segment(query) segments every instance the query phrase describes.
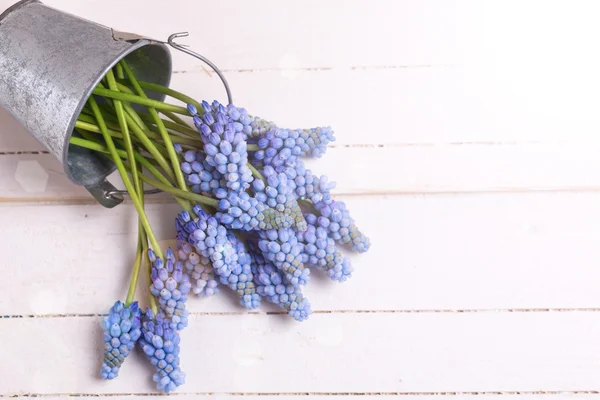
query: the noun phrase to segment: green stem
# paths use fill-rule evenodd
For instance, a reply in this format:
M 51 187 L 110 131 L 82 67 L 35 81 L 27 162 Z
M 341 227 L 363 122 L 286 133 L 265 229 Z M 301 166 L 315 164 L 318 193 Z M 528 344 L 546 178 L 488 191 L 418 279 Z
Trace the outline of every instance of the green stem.
M 175 176 L 169 164 L 164 156 L 146 135 L 142 129 L 137 125 L 132 117 L 128 114 L 126 117 L 129 126 L 136 136 L 140 141 L 146 150 L 149 152 L 171 179 L 175 179 Z
M 193 104 L 197 108 L 200 115 L 203 115 L 204 111 L 202 107 L 201 103 L 190 97 L 182 93 L 167 87 L 166 87 L 153 83 L 141 81 L 137 81 L 140 87 L 151 91 L 156 92 L 167 95 L 180 101 L 186 104 Z
M 144 249 L 147 248 L 148 240 L 145 232 L 143 226 L 141 218 L 138 217 L 138 247 L 136 257 L 136 261 L 139 255 L 140 262 L 138 266 L 138 264 L 135 265 L 138 267 L 137 272 L 134 266 L 134 276 L 137 276 L 135 284 L 135 287 L 137 287 L 137 283 L 139 279 L 139 275 L 141 268 L 144 262 L 148 262 L 147 257 L 147 250 Z M 145 196 L 143 190 L 139 194 L 140 201 L 143 207 L 145 204 Z M 138 170 L 143 170 L 143 162 L 138 165 Z M 143 182 L 138 178 L 138 183 L 143 189 Z M 153 297 L 151 292 L 149 297 Z M 142 157 L 137 153 L 136 151 L 137 156 Z M 158 310 L 153 309 L 154 312 Z M 156 306 L 156 303 L 153 304 Z
M 196 203 L 203 204 L 217 208 L 218 206 L 218 200 L 175 188 L 172 185 L 147 159 L 137 152 L 134 153 L 135 160 L 141 163 L 158 181 L 152 179 L 143 174 L 139 174 L 140 179 L 154 187 L 163 191 L 174 195 L 178 199 L 190 200 Z M 76 137 L 72 137 L 70 142 L 75 145 L 107 154 L 111 154 L 109 150 L 101 144 L 89 141 Z M 118 155 L 122 158 L 126 159 L 127 155 L 125 151 L 121 150 L 117 150 Z M 128 170 L 129 164 L 124 164 Z M 189 204 L 185 208 L 188 212 Z
M 116 64 L 115 68 L 116 70 L 117 78 L 120 79 L 120 80 L 125 78 L 123 69 L 121 65 L 120 64 Z
M 166 127 L 181 133 L 184 133 L 192 137 L 198 137 L 198 132 L 192 129 L 181 119 L 174 114 L 167 112 L 163 112 L 163 114 L 168 115 L 173 119 L 179 121 L 179 123 L 176 123 L 162 119 L 161 119 L 163 123 Z M 137 119 L 138 118 L 137 122 L 146 130 L 150 129 L 148 126 L 144 125 L 144 121 L 147 122 L 153 123 L 154 119 L 151 115 L 147 114 L 136 114 Z M 118 87 L 121 92 L 133 95 L 137 94 L 127 86 L 123 85 L 125 84 L 118 83 Z
M 172 112 L 184 115 L 189 115 L 187 108 L 165 103 L 159 101 L 146 98 L 143 97 L 115 91 L 98 86 L 93 90 L 93 94 L 100 96 L 132 103 L 143 105 L 147 107 L 151 107 L 163 111 Z
M 261 179 L 266 185 L 267 183 L 267 181 L 261 173 L 249 162 L 248 161 L 247 165 L 250 169 L 255 178 Z
M 191 128 L 186 125 L 180 125 L 176 123 L 166 120 L 162 120 L 164 125 L 169 129 L 175 131 L 192 138 L 199 138 L 200 136 L 197 130 Z M 146 122 L 153 122 L 152 117 L 148 114 L 139 114 L 140 118 Z
M 88 132 L 84 130 L 76 128 L 75 126 L 75 130 L 80 136 L 81 134 L 82 138 L 92 142 L 97 142 L 95 135 L 92 135 Z
M 127 153 L 128 159 L 132 161 L 131 166 L 132 166 L 131 173 L 133 182 L 134 182 L 136 193 L 142 193 L 143 189 L 140 185 L 140 181 L 138 178 L 138 173 L 134 159 L 134 154 L 133 145 L 123 106 L 120 100 L 114 100 L 113 102 L 125 145 L 125 149 Z M 110 90 L 118 90 L 116 81 L 112 70 L 109 70 L 107 75 Z
M 144 208 L 143 199 L 143 184 L 139 177 L 137 166 L 135 159 L 133 145 L 125 115 L 123 104 L 118 100 L 114 100 L 113 104 L 120 128 L 127 157 L 130 161 L 130 169 L 131 175 L 138 198 L 142 208 Z M 138 238 L 138 245 L 136 251 L 136 259 L 134 263 L 134 267 L 126 301 L 126 305 L 130 305 L 135 296 L 135 292 L 138 284 L 141 261 L 141 242 Z M 109 70 L 106 76 L 110 90 L 118 90 L 117 85 L 113 71 Z M 116 71 L 122 76 L 123 72 L 122 67 Z
M 164 142 L 170 157 L 175 177 L 180 189 L 187 191 L 187 186 L 182 172 L 180 166 L 178 157 L 173 146 L 173 144 L 167 131 L 155 108 L 151 107 L 148 107 L 150 113 L 154 119 L 155 123 L 159 129 Z M 121 63 L 131 83 L 140 96 L 147 98 L 147 96 L 143 90 L 139 85 L 132 71 L 123 59 Z
M 170 193 L 177 197 L 189 200 L 216 208 L 218 208 L 219 201 L 208 197 L 196 194 L 192 192 L 187 191 L 175 188 L 172 186 L 161 183 L 153 179 L 142 174 L 140 177 L 143 181 L 160 190 L 166 192 Z
M 93 118 L 86 115 L 81 115 L 79 119 L 76 122 L 75 127 L 93 133 L 102 134 L 98 126 L 94 124 L 86 121 L 93 119 Z M 202 146 L 202 141 L 198 140 L 191 139 L 187 137 L 176 136 L 172 136 L 171 139 L 174 143 L 177 143 L 187 145 L 194 147 L 198 147 Z M 143 131 L 148 138 L 160 141 L 163 139 L 159 135 L 152 131 Z M 123 138 L 123 136 L 120 132 L 115 130 L 111 128 L 111 124 L 107 124 L 111 136 L 117 138 Z M 134 139 L 139 142 L 140 141 L 136 136 Z
M 154 249 L 158 257 L 163 258 L 162 251 L 159 246 L 143 207 L 124 166 L 122 161 L 118 154 L 114 143 L 109 133 L 100 110 L 93 96 L 91 96 L 88 101 L 97 119 L 98 124 L 103 134 L 105 141 L 121 177 L 142 222 L 143 226 Z
M 75 137 L 71 137 L 70 143 L 75 145 L 106 154 L 111 155 L 110 151 L 107 147 L 100 143 L 80 138 Z M 165 184 L 171 184 L 150 161 L 144 157 L 138 152 L 134 152 L 134 159 L 138 162 L 144 167 L 149 170 L 152 174 L 159 179 Z M 123 159 L 128 159 L 128 154 L 123 150 L 117 149 L 117 154 Z M 159 176 L 162 178 L 158 178 Z
M 175 114 L 170 112 L 163 112 L 163 114 L 177 124 L 184 126 L 187 126 L 187 123 L 182 119 Z
M 252 152 L 258 151 L 262 149 L 257 145 L 249 144 L 247 146 L 247 151 Z
M 135 110 L 130 104 L 126 104 L 128 105 L 125 107 L 126 111 L 129 116 L 135 123 L 138 127 L 144 131 L 149 131 L 150 129 L 149 128 L 140 117 L 138 113 Z
M 126 112 L 142 131 L 149 131 L 148 127 L 139 116 L 135 110 L 130 103 L 123 103 Z M 111 89 L 122 93 L 132 95 L 136 95 L 130 89 L 118 83 L 116 89 Z M 97 86 L 103 89 L 107 89 L 101 85 Z M 111 114 L 110 117 L 114 118 Z
M 136 256 L 133 269 L 131 281 L 129 287 L 125 305 L 128 306 L 132 303 L 134 299 L 137 286 L 139 279 L 139 273 L 141 269 L 142 259 L 143 254 L 142 253 L 142 245 L 141 238 L 138 237 L 138 243 L 136 251 Z
M 140 234 L 142 241 L 142 249 L 143 257 L 146 262 L 148 266 L 147 271 L 147 276 L 148 282 L 152 282 L 151 277 L 152 266 L 150 261 L 148 257 L 148 240 L 145 231 L 141 228 Z M 149 290 L 148 292 L 150 307 L 155 315 L 157 315 L 158 311 L 156 300 L 153 294 Z

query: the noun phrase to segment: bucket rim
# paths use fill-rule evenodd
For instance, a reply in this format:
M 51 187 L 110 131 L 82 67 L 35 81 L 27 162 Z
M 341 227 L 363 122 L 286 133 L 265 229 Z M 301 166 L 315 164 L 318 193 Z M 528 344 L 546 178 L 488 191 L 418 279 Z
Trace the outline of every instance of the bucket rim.
M 41 3 L 41 1 L 39 0 L 21 0 L 16 3 L 12 5 L 2 13 L 0 15 L 0 23 L 1 25 L 3 19 L 5 19 L 8 15 L 26 5 L 36 3 Z

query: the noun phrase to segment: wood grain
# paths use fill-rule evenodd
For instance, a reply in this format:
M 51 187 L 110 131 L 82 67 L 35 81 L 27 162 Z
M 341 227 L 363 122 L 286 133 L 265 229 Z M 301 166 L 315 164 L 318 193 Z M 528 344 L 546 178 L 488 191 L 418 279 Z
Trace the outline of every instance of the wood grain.
M 353 278 L 342 284 L 332 283 L 315 270 L 305 291 L 314 309 L 323 312 L 495 310 L 597 309 L 600 299 L 597 287 L 597 261 L 600 257 L 596 239 L 600 233 L 600 194 L 540 194 L 473 196 L 425 196 L 344 198 L 360 228 L 372 238 L 373 246 L 370 252 L 360 256 L 350 255 L 355 271 Z M 97 206 L 2 207 L 3 239 L 0 248 L 11 266 L 0 281 L 0 315 L 59 316 L 65 314 L 104 314 L 115 300 L 123 297 L 127 290 L 137 230 L 135 212 L 130 204 L 109 211 Z M 225 288 L 217 296 L 190 300 L 190 311 L 198 313 L 246 313 L 229 290 Z M 178 211 L 178 205 L 149 205 L 148 212 L 160 241 L 174 239 L 173 219 Z M 280 311 L 274 307 L 264 303 L 259 312 Z M 57 277 L 67 279 L 68 284 L 58 284 Z
M 600 167 L 596 158 L 600 151 L 600 144 L 537 143 L 532 144 L 493 146 L 450 146 L 398 147 L 388 146 L 334 147 L 321 159 L 307 160 L 306 164 L 316 175 L 326 175 L 338 184 L 333 193 L 341 195 L 482 193 L 499 192 L 564 191 L 600 191 Z M 83 189 L 73 184 L 65 177 L 61 165 L 48 154 L 0 155 L 0 202 L 20 200 L 34 201 L 69 200 L 89 200 L 90 196 Z M 120 178 L 116 175 L 112 179 L 116 184 Z
M 176 0 L 166 5 L 159 3 L 149 4 L 142 0 L 128 0 L 126 9 L 134 11 L 135 18 L 125 11 L 113 12 L 121 3 L 116 0 L 46 0 L 46 4 L 119 30 L 147 36 L 164 41 L 173 32 L 189 31 L 192 37 L 182 40 L 226 70 L 264 69 L 348 66 L 370 66 L 414 64 L 425 65 L 451 61 L 456 62 L 460 60 L 461 16 L 459 3 L 435 0 L 421 3 L 409 1 L 381 0 L 368 3 L 359 0 L 309 1 L 291 1 L 284 4 L 275 0 L 261 0 L 249 2 L 238 0 L 221 1 L 217 3 L 205 0 Z M 182 54 L 175 54 L 175 70 L 202 69 L 198 60 Z M 1 0 L 0 9 L 12 4 L 13 0 Z M 429 7 L 436 7 L 436 13 L 428 13 Z
M 185 388 L 187 392 L 316 393 L 498 391 L 528 391 L 544 389 L 551 391 L 590 390 L 600 370 L 597 360 L 600 355 L 600 325 L 595 313 L 497 314 L 396 314 L 316 315 L 311 322 L 299 324 L 283 318 L 253 315 L 233 318 L 214 316 L 191 317 L 190 325 L 182 334 L 182 367 L 189 372 Z M 100 318 L 69 318 L 65 319 L 0 319 L 0 340 L 7 345 L 2 351 L 11 363 L 0 363 L 0 373 L 3 377 L 2 391 L 4 395 L 26 393 L 153 393 L 150 364 L 143 364 L 137 351 L 123 368 L 119 379 L 105 383 L 97 378 L 102 346 Z M 60 379 L 52 373 L 60 366 Z
M 600 141 L 600 115 L 594 111 L 600 108 L 600 97 L 589 95 L 589 90 L 600 91 L 600 76 L 576 78 L 584 80 L 575 85 L 570 93 L 565 91 L 555 96 L 543 92 L 536 86 L 526 86 L 535 76 L 534 72 L 517 78 L 521 84 L 511 87 L 489 67 L 414 68 L 369 70 L 283 71 L 228 72 L 227 77 L 232 88 L 235 103 L 248 109 L 250 113 L 272 120 L 283 127 L 300 128 L 319 126 L 331 126 L 337 134 L 334 146 L 363 145 L 369 144 L 403 146 L 473 146 L 472 151 L 477 152 L 480 146 L 531 144 L 539 143 L 596 144 Z M 218 77 L 202 72 L 190 72 L 174 74 L 171 87 L 185 92 L 198 99 L 225 101 L 225 92 Z M 41 146 L 12 119 L 0 111 L 0 152 L 44 150 Z
M 496 399 L 501 395 L 506 400 L 542 399 L 555 400 L 580 399 L 598 399 L 600 395 L 595 391 L 538 391 L 499 392 L 424 392 L 408 393 L 394 392 L 390 393 L 380 392 L 334 393 L 317 393 L 313 392 L 293 393 L 243 393 L 239 392 L 227 393 L 219 393 L 203 392 L 197 393 L 175 392 L 168 395 L 158 395 L 151 393 L 147 393 L 140 395 L 122 394 L 100 395 L 78 394 L 63 395 L 57 394 L 43 394 L 23 393 L 10 396 L 0 396 L 2 400 L 26 397 L 46 398 L 52 400 L 60 400 L 67 399 L 79 400 L 91 397 L 109 397 L 116 400 L 123 400 L 127 399 L 136 400 L 144 399 L 150 396 L 154 398 L 163 398 L 182 397 L 198 399 L 213 399 L 217 400 L 237 398 L 242 397 L 248 400 L 272 400 L 276 399 L 291 400 L 299 400 L 307 398 L 321 400 L 334 398 L 339 399 L 374 398 L 385 400 L 401 397 L 411 400 L 434 400 L 450 396 L 457 400 L 487 400 Z
M 226 288 L 213 298 L 190 300 L 191 323 L 183 333 L 183 365 L 189 380 L 174 396 L 222 399 L 378 398 L 407 397 L 414 399 L 548 399 L 599 398 L 599 304 L 597 263 L 600 220 L 599 118 L 600 58 L 594 49 L 600 32 L 597 1 L 527 0 L 292 0 L 284 2 L 273 0 L 174 0 L 168 3 L 154 0 L 44 0 L 50 5 L 118 29 L 164 39 L 172 32 L 190 30 L 191 36 L 183 41 L 211 59 L 227 73 L 236 104 L 288 128 L 332 125 L 338 139 L 324 159 L 309 163 L 310 168 L 339 182 L 336 192 L 374 243 L 371 253 L 351 257 L 356 270 L 350 282 L 334 284 L 315 271 L 305 291 L 316 313 L 300 325 L 267 304 L 254 314 L 245 312 Z M 159 397 L 151 381 L 151 369 L 138 351 L 131 356 L 117 381 L 104 383 L 97 378 L 102 346 L 99 322 L 111 303 L 125 295 L 136 235 L 136 214 L 130 203 L 109 211 L 93 204 L 87 192 L 67 181 L 61 168 L 7 113 L 0 111 L 0 249 L 4 257 L 0 302 L 0 399 L 31 397 L 58 399 Z M 225 99 L 219 80 L 196 60 L 175 52 L 173 86 L 201 99 Z M 173 238 L 173 219 L 179 207 L 157 196 L 147 208 L 162 244 Z M 15 1 L 0 0 L 0 12 Z

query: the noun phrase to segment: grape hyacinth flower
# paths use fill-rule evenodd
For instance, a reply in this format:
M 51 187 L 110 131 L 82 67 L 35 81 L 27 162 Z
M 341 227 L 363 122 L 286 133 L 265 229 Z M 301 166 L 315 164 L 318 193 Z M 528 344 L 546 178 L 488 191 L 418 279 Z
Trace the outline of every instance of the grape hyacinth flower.
M 251 124 L 251 133 L 247 136 L 250 138 L 254 138 L 264 136 L 268 132 L 273 129 L 277 128 L 276 124 L 270 121 L 268 121 L 258 117 L 252 117 Z
M 213 112 L 221 112 L 226 113 L 231 120 L 231 122 L 233 129 L 236 133 L 240 132 L 244 134 L 246 138 L 249 137 L 254 137 L 263 135 L 271 129 L 276 128 L 274 123 L 255 116 L 249 116 L 249 115 L 246 109 L 237 107 L 231 104 L 224 106 L 216 100 L 212 102 L 211 107 Z M 203 112 L 205 108 L 203 103 Z
M 175 220 L 177 239 L 180 242 L 189 242 L 189 238 L 191 226 L 187 224 L 193 220 L 190 215 L 187 211 L 183 211 L 178 214 Z
M 278 174 L 270 167 L 266 167 L 264 173 L 267 178 L 267 185 L 260 179 L 253 181 L 254 198 L 245 192 L 239 194 L 221 189 L 217 191 L 216 196 L 221 199 L 219 203 L 219 212 L 215 215 L 221 223 L 232 229 L 245 230 L 258 230 L 281 229 L 294 227 L 301 231 L 306 230 L 306 224 L 300 208 L 294 196 L 293 190 L 285 174 Z
M 105 379 L 113 379 L 118 376 L 119 370 L 125 359 L 131 351 L 140 337 L 141 333 L 141 312 L 136 301 L 127 306 L 118 300 L 110 310 L 108 316 L 104 318 L 103 324 L 104 336 L 104 357 L 101 369 L 101 376 Z
M 149 308 L 142 316 L 142 335 L 139 341 L 141 348 L 157 371 L 153 376 L 153 379 L 156 384 L 158 389 L 165 393 L 171 392 L 181 385 L 185 383 L 185 373 L 179 368 L 180 360 L 179 356 L 180 350 L 180 337 L 177 331 L 170 328 L 170 323 L 166 320 L 164 315 L 160 312 L 155 316 Z
M 199 217 L 186 223 L 184 229 L 188 235 L 188 242 L 191 243 L 202 256 L 209 258 L 212 263 L 214 272 L 220 278 L 228 278 L 237 263 L 237 254 L 232 243 L 227 238 L 227 229 L 222 225 L 218 221 L 215 217 L 209 215 L 196 205 L 193 208 L 194 213 Z M 183 218 L 188 217 L 185 214 Z
M 344 202 L 331 200 L 330 202 L 321 201 L 314 204 L 315 208 L 319 211 L 320 215 L 317 221 L 318 225 L 328 230 L 328 235 L 338 243 L 343 245 L 347 244 L 351 245 L 352 250 L 359 253 L 363 253 L 369 250 L 371 244 L 370 239 L 359 230 L 346 207 Z
M 281 273 L 272 263 L 265 259 L 255 245 L 249 243 L 249 252 L 252 262 L 252 270 L 257 288 L 257 292 L 260 296 L 265 297 L 268 301 L 281 307 L 286 310 L 291 317 L 298 321 L 305 321 L 311 313 L 311 307 L 308 301 L 303 295 L 298 287 L 286 282 Z
M 267 181 L 267 185 L 261 180 L 255 180 L 253 183 L 253 188 L 259 201 L 263 202 L 269 207 L 279 213 L 273 216 L 276 217 L 281 214 L 294 222 L 289 227 L 293 227 L 300 231 L 306 231 L 307 225 L 301 210 L 296 200 L 293 187 L 284 173 L 277 173 L 272 167 L 268 166 L 264 168 L 263 173 Z M 289 228 L 285 224 L 280 224 L 281 228 Z
M 280 226 L 286 224 L 291 227 L 292 221 L 288 219 L 284 220 L 283 216 L 275 217 L 276 211 L 268 208 L 266 204 L 260 201 L 255 197 L 251 197 L 247 192 L 238 193 L 222 190 L 217 192 L 217 197 L 222 197 L 219 202 L 219 211 L 214 215 L 222 224 L 231 229 L 250 231 L 254 230 L 275 229 Z M 253 182 L 255 186 L 258 180 Z
M 176 260 L 175 255 L 169 247 L 166 254 L 166 262 L 156 256 L 153 250 L 148 250 L 148 255 L 149 259 L 152 264 L 150 292 L 158 299 L 159 307 L 167 318 L 170 324 L 170 328 L 176 330 L 183 330 L 188 324 L 188 311 L 186 307 L 187 296 L 191 288 L 189 277 L 184 270 L 183 262 Z
M 258 139 L 257 144 L 262 149 L 254 153 L 254 161 L 264 165 L 270 165 L 280 172 L 297 161 L 298 157 L 305 156 L 309 156 L 320 158 L 326 151 L 327 145 L 335 140 L 334 133 L 329 126 L 309 129 L 299 129 L 293 130 L 277 128 L 271 129 Z
M 183 157 L 184 161 L 181 162 L 180 166 L 185 178 L 187 184 L 193 192 L 210 196 L 214 195 L 216 190 L 220 188 L 227 188 L 227 183 L 223 174 L 219 172 L 215 166 L 209 164 L 206 159 L 206 154 L 198 151 L 194 151 L 190 150 L 183 153 Z
M 178 254 L 179 260 L 183 263 L 192 283 L 192 287 L 191 291 L 197 295 L 202 296 L 210 296 L 216 294 L 218 291 L 218 286 L 219 282 L 216 280 L 211 261 L 207 258 L 195 252 L 193 246 L 188 243 L 178 242 Z
M 247 164 L 248 160 L 247 144 L 243 133 L 235 131 L 234 124 L 224 107 L 220 106 L 218 111 L 213 111 L 211 107 L 207 102 L 203 102 L 204 115 L 200 117 L 195 106 L 188 104 L 188 110 L 193 117 L 194 123 L 204 142 L 204 151 L 207 156 L 205 161 L 223 175 L 228 190 L 239 192 L 246 190 L 253 179 L 252 173 Z
M 302 255 L 304 264 L 313 265 L 322 270 L 333 280 L 340 281 L 344 281 L 351 277 L 352 269 L 350 261 L 346 259 L 336 247 L 333 239 L 329 237 L 326 229 L 318 225 L 318 218 L 313 214 L 306 214 L 305 217 L 308 223 L 308 228 L 306 232 L 296 232 L 299 241 L 304 244 Z
M 299 199 L 311 201 L 320 214 L 317 224 L 328 231 L 328 235 L 338 243 L 343 245 L 348 244 L 352 244 L 352 250 L 361 253 L 368 251 L 370 247 L 370 241 L 368 237 L 361 233 L 351 216 L 344 202 L 334 201 L 331 195 L 331 190 L 335 187 L 335 183 L 328 180 L 326 176 L 317 177 L 313 175 L 311 171 L 305 168 L 304 163 L 299 159 L 294 167 L 287 167 L 285 171 L 286 175 L 289 179 L 296 195 Z
M 232 290 L 236 292 L 240 298 L 240 304 L 250 310 L 257 308 L 260 304 L 260 297 L 257 293 L 251 266 L 252 261 L 250 255 L 248 254 L 244 245 L 233 233 L 228 234 L 228 240 L 232 243 L 237 253 L 238 261 L 231 274 L 228 278 L 221 278 L 221 283 L 229 286 Z
M 220 112 L 226 114 L 229 118 L 231 120 L 230 125 L 235 133 L 242 133 L 245 138 L 253 132 L 252 122 L 255 120 L 249 116 L 247 110 L 243 108 L 239 108 L 231 104 L 224 106 L 216 100 L 212 102 L 212 112 Z M 205 108 L 204 103 L 203 104 L 203 108 Z
M 308 200 L 314 203 L 322 202 L 328 204 L 332 201 L 331 192 L 335 187 L 337 183 L 327 180 L 329 179 L 325 176 L 318 177 L 312 174 L 311 170 L 307 169 L 302 161 L 298 160 L 293 166 L 289 166 L 285 169 L 285 173 L 288 178 L 297 198 L 301 200 Z
M 258 246 L 262 253 L 265 259 L 273 263 L 278 270 L 282 272 L 285 282 L 291 284 L 295 287 L 306 284 L 309 278 L 310 270 L 304 267 L 302 254 L 303 246 L 299 242 L 295 232 L 291 229 L 283 229 L 279 230 L 275 230 L 259 231 L 259 237 Z

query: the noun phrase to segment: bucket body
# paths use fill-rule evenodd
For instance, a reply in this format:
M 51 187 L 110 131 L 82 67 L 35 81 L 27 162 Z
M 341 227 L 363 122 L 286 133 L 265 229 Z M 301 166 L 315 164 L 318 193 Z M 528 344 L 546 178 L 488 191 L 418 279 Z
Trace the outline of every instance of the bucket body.
M 116 34 L 112 29 L 49 7 L 37 0 L 24 0 L 12 6 L 0 16 L 0 105 L 10 112 L 49 152 L 61 162 L 66 174 L 74 183 L 86 187 L 95 198 L 106 207 L 112 207 L 123 200 L 105 194 L 113 188 L 105 179 L 116 168 L 109 159 L 97 153 L 69 143 L 77 118 L 96 85 L 113 66 L 123 58 L 128 62 L 138 79 L 168 86 L 171 78 L 172 64 L 170 52 L 165 45 L 128 34 Z M 149 93 L 149 97 L 163 101 L 164 95 Z M 127 36 L 132 40 L 122 40 Z

